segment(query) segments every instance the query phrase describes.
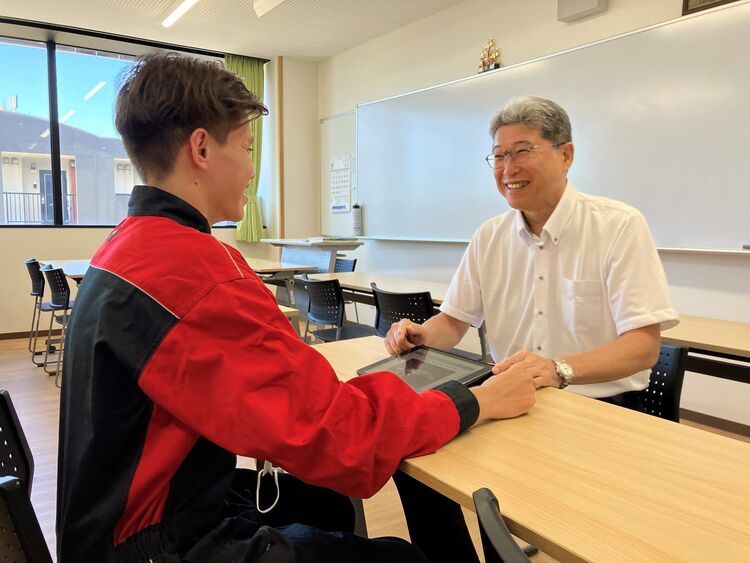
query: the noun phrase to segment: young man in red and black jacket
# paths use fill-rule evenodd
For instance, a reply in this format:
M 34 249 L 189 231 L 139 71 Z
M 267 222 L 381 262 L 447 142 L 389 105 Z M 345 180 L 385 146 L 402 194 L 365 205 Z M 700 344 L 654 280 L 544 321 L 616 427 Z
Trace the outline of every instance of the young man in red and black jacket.
M 217 64 L 171 54 L 145 57 L 134 66 L 117 97 L 116 124 L 131 159 L 149 185 L 134 187 L 128 214 L 97 251 L 79 291 L 69 326 L 61 404 L 57 525 L 59 561 L 72 561 L 424 561 L 418 549 L 398 539 L 363 539 L 351 534 L 351 505 L 345 495 L 367 497 L 379 490 L 404 458 L 432 452 L 479 419 L 517 416 L 531 407 L 535 390 L 532 376 L 521 370 L 511 371 L 471 390 L 455 382 L 418 394 L 392 373 L 378 373 L 341 383 L 325 358 L 300 340 L 268 291 L 237 250 L 211 237 L 210 224 L 242 218 L 247 183 L 253 175 L 251 121 L 268 111 L 240 79 Z M 235 469 L 237 454 L 267 460 L 289 472 L 279 477 L 280 501 L 268 514 L 261 513 L 256 505 L 256 472 Z

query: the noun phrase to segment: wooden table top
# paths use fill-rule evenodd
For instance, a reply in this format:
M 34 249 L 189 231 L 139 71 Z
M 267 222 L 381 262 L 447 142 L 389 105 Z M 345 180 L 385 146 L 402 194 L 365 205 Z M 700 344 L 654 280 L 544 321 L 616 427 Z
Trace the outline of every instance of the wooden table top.
M 75 279 L 82 279 L 90 265 L 90 259 L 71 259 L 69 260 L 39 260 L 40 264 L 52 266 L 54 268 L 61 268 L 66 276 Z
M 583 397 L 570 392 L 547 388 L 537 393 L 537 402 L 529 413 L 519 418 L 479 424 L 431 455 L 404 461 L 401 469 L 473 511 L 472 492 L 481 487 L 488 487 L 497 495 L 502 512 L 511 531 L 561 561 L 739 561 L 748 562 L 750 546 L 750 444 Z M 316 345 L 343 380 L 351 378 L 357 368 L 387 356 L 382 341 L 378 336 Z
M 288 318 L 299 317 L 299 313 L 300 314 L 299 310 L 294 308 L 282 305 L 278 305 L 279 310 Z
M 285 272 L 310 272 L 319 270 L 317 266 L 308 266 L 279 261 L 248 257 L 245 258 L 248 264 L 257 274 L 267 274 Z
M 355 238 L 337 238 L 314 237 L 302 239 L 261 239 L 261 242 L 271 244 L 275 246 L 285 246 L 331 248 L 337 248 L 343 250 L 353 250 L 364 244 L 364 242 Z
M 255 272 L 261 274 L 283 272 L 310 272 L 319 269 L 315 266 L 308 266 L 278 261 L 255 258 L 245 257 L 248 264 Z M 66 275 L 70 277 L 83 277 L 90 264 L 90 259 L 62 260 L 53 260 L 38 260 L 43 264 L 50 264 L 56 268 L 62 268 Z
M 662 341 L 715 352 L 731 354 L 750 358 L 750 323 L 727 321 L 695 316 L 680 315 L 681 322 L 676 326 L 662 333 Z
M 354 271 L 356 272 L 325 273 L 310 275 L 311 279 L 327 280 L 337 278 L 342 288 L 371 293 L 370 283 L 374 281 L 379 289 L 396 292 L 414 292 L 429 291 L 435 304 L 441 304 L 449 288 L 449 284 L 412 279 L 386 275 Z

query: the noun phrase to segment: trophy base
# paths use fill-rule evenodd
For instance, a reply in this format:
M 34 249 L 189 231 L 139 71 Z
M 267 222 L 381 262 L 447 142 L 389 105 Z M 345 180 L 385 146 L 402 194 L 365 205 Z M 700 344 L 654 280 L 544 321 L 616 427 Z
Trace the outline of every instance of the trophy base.
M 481 73 L 489 71 L 498 69 L 500 68 L 500 64 L 499 63 L 495 63 L 479 69 L 478 68 L 478 73 Z

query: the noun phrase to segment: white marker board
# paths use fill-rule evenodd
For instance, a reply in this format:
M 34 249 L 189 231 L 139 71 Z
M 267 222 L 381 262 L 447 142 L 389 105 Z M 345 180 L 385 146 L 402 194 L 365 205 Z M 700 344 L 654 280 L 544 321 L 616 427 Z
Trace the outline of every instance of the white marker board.
M 482 221 L 507 209 L 483 158 L 491 151 L 488 123 L 494 112 L 513 96 L 536 95 L 554 99 L 570 112 L 577 157 L 568 175 L 579 191 L 619 199 L 643 211 L 659 246 L 690 248 L 738 248 L 750 242 L 750 183 L 746 170 L 750 154 L 750 4 L 742 2 L 490 73 L 412 93 L 362 105 L 357 107 L 357 146 L 360 202 L 364 209 L 364 235 L 376 237 L 431 238 L 468 238 Z

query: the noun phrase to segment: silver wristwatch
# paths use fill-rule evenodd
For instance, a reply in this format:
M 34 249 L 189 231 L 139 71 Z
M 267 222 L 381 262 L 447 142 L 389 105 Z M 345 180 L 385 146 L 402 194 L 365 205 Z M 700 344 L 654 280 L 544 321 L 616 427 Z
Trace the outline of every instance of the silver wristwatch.
M 557 359 L 553 361 L 555 365 L 555 369 L 557 374 L 560 378 L 560 384 L 559 388 L 563 389 L 572 383 L 574 379 L 574 373 L 572 367 L 565 361 L 561 359 Z

